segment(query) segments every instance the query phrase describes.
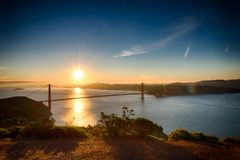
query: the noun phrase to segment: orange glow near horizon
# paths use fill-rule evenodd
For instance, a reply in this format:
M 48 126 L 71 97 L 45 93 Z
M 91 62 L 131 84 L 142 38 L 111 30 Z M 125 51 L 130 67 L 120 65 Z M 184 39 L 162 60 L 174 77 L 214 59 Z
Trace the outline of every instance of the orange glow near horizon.
M 89 83 L 94 83 L 98 82 L 103 83 L 112 83 L 112 84 L 116 83 L 123 84 L 140 83 L 142 82 L 151 84 L 152 83 L 172 83 L 179 82 L 183 83 L 190 82 L 195 82 L 203 80 L 211 80 L 213 75 L 215 79 L 222 79 L 226 80 L 235 79 L 240 79 L 235 75 L 238 75 L 239 70 L 228 73 L 224 75 L 219 73 L 212 74 L 203 72 L 181 72 L 168 74 L 170 73 L 163 71 L 157 75 L 152 72 L 146 73 L 138 73 L 140 72 L 133 73 L 129 73 L 127 69 L 124 73 L 117 73 L 112 71 L 110 72 L 106 71 L 106 69 L 97 68 L 97 69 L 91 66 L 81 65 L 81 63 L 69 63 L 71 64 L 64 66 L 66 67 L 59 68 L 50 72 L 35 72 L 32 74 L 26 71 L 24 74 L 16 76 L 8 77 L 8 79 L 0 77 L 0 81 L 30 81 L 42 83 L 47 83 L 59 85 L 66 85 L 77 86 Z

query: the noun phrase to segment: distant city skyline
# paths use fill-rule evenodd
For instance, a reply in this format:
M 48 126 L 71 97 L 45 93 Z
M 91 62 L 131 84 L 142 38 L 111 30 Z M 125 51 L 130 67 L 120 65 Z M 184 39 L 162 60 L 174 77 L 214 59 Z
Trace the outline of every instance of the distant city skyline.
M 31 81 L 66 84 L 99 82 L 114 83 L 137 83 L 141 82 L 152 83 L 191 82 L 215 79 L 240 79 L 240 19 L 239 5 L 237 1 L 219 1 L 215 0 L 191 1 L 187 0 L 177 1 L 143 0 L 139 1 L 133 0 L 119 0 L 111 1 L 105 0 L 93 1 L 69 0 L 37 1 L 23 0 L 19 1 L 7 0 L 2 2 L 0 9 L 0 81 Z M 73 73 L 79 74 L 73 77 Z

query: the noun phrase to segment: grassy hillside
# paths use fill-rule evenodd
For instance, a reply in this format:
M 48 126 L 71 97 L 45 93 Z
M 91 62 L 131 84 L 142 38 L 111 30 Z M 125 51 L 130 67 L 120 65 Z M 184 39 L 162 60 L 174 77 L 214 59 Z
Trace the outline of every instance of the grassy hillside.
M 44 140 L 34 140 L 28 139 L 22 140 L 4 139 L 0 140 L 0 159 L 29 159 L 60 160 L 78 159 L 87 160 L 115 160 L 150 160 L 194 160 L 240 160 L 240 145 L 227 144 L 217 145 L 198 142 L 182 141 L 172 142 L 155 140 L 150 138 L 128 137 L 116 137 L 114 138 L 104 138 L 106 139 L 98 138 L 76 139 L 66 139 Z

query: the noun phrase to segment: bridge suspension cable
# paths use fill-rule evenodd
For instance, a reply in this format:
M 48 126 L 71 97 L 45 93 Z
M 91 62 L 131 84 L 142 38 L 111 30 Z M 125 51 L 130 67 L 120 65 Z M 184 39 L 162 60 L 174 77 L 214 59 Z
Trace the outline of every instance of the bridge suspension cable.
M 41 87 L 25 95 L 27 97 L 38 92 L 44 88 L 48 86 L 46 85 L 42 85 Z
M 51 111 L 51 102 L 56 101 L 72 100 L 75 99 L 90 98 L 104 97 L 117 96 L 132 95 L 142 94 L 141 95 L 141 99 L 144 100 L 144 83 L 141 83 L 141 87 L 140 91 L 142 92 L 129 93 L 125 93 L 109 94 L 99 95 L 85 96 L 77 97 L 63 98 L 55 99 L 51 99 L 51 84 L 46 85 L 48 86 L 48 100 L 43 100 L 38 102 L 48 102 L 48 106 L 50 109 Z M 53 86 L 57 88 L 61 88 L 62 87 L 58 87 L 54 85 Z
M 116 96 L 132 95 L 142 94 L 140 93 L 123 93 L 121 94 L 109 94 L 99 95 L 87 96 L 75 97 L 65 98 L 55 99 L 51 99 L 51 101 L 56 101 L 71 100 L 75 99 L 90 98 L 105 97 Z M 44 101 L 39 101 L 42 102 L 47 102 L 50 100 L 42 100 Z

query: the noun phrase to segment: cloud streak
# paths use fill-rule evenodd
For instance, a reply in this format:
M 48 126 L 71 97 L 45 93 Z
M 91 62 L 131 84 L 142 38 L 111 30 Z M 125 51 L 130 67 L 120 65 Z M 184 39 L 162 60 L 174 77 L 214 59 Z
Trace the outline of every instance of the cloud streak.
M 117 58 L 120 57 L 124 57 L 136 55 L 145 54 L 160 48 L 164 47 L 168 45 L 175 40 L 180 37 L 190 32 L 200 25 L 199 21 L 192 17 L 188 17 L 181 20 L 174 24 L 169 25 L 166 27 L 168 32 L 170 32 L 170 34 L 166 37 L 157 41 L 150 43 L 152 44 L 144 45 L 140 45 L 134 46 L 126 50 L 123 50 L 118 54 L 113 57 Z
M 135 55 L 147 53 L 145 49 L 143 47 L 139 46 L 136 46 L 129 49 L 130 50 L 126 50 L 120 51 L 122 52 L 118 55 L 114 56 L 115 58 L 119 57 L 123 57 Z
M 229 53 L 228 52 L 230 48 L 228 47 L 226 48 L 225 49 L 225 53 Z
M 191 48 L 190 49 L 191 44 L 190 42 L 186 49 L 184 56 L 184 58 L 187 58 L 189 52 Z

